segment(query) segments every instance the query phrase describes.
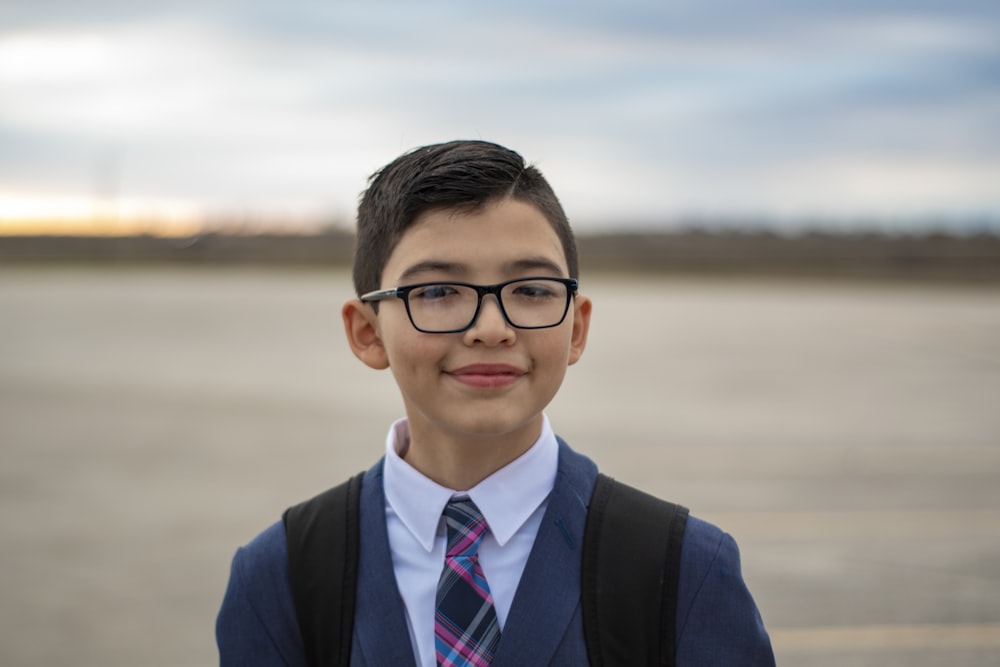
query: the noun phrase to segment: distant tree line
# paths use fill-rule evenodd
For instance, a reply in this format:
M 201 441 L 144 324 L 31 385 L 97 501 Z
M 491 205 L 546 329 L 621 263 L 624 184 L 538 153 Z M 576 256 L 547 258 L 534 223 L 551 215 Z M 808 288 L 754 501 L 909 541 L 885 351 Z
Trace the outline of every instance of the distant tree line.
M 992 234 L 957 235 L 935 234 L 911 235 L 811 233 L 785 234 L 764 231 L 742 232 L 693 230 L 656 233 L 580 234 L 578 238 L 583 271 L 665 272 L 722 275 L 756 275 L 1000 281 L 1000 236 Z M 179 239 L 150 236 L 0 236 L 0 265 L 51 263 L 80 263 L 106 265 L 143 264 L 349 266 L 353 252 L 353 234 L 345 231 L 329 231 L 308 235 L 280 234 L 234 234 L 208 233 Z

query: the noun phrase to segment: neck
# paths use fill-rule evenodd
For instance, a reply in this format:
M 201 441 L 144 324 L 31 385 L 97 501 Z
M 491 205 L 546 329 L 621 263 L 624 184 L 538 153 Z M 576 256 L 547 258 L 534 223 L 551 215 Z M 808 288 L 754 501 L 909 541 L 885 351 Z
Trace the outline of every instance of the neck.
M 541 434 L 541 420 L 538 424 L 514 433 L 494 436 L 460 437 L 450 437 L 439 433 L 432 436 L 415 431 L 411 422 L 410 443 L 404 457 L 409 464 L 433 481 L 447 488 L 462 491 L 470 489 L 526 452 L 535 442 Z

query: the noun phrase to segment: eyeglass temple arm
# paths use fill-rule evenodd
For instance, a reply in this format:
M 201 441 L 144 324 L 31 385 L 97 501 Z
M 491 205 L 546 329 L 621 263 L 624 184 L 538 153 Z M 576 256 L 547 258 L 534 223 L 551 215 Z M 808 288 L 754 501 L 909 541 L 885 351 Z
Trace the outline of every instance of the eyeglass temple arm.
M 393 288 L 373 291 L 360 296 L 359 298 L 362 302 L 377 301 L 398 297 L 400 293 L 398 286 Z

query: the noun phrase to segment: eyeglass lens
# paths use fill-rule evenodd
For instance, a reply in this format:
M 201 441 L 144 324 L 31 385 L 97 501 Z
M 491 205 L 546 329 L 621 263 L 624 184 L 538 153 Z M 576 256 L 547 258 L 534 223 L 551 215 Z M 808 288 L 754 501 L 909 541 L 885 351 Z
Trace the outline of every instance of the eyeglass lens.
M 476 316 L 480 301 L 478 290 L 466 285 L 447 283 L 419 286 L 409 291 L 407 298 L 410 317 L 415 327 L 428 332 L 445 332 L 465 329 L 470 326 Z M 528 279 L 505 284 L 498 294 L 501 306 L 510 325 L 520 328 L 543 328 L 557 325 L 564 318 L 568 305 L 568 287 L 560 281 L 543 279 Z

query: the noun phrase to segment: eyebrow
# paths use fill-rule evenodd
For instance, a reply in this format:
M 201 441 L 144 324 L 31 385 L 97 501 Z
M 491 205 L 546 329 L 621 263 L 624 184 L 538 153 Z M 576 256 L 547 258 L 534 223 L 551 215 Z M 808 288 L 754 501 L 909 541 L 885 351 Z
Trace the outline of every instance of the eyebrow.
M 426 260 L 417 263 L 407 268 L 399 277 L 400 282 L 404 283 L 416 276 L 423 273 L 432 272 L 439 272 L 455 274 L 460 274 L 468 270 L 466 266 L 459 263 L 436 260 Z
M 534 257 L 522 258 L 504 265 L 505 272 L 512 273 L 533 270 L 538 270 L 558 276 L 562 276 L 565 272 L 559 265 L 548 258 L 543 256 L 536 256 Z
M 461 276 L 468 273 L 470 269 L 468 264 L 431 259 L 419 262 L 405 269 L 398 278 L 402 283 L 426 272 L 439 272 Z M 501 270 L 506 274 L 520 273 L 536 270 L 543 273 L 561 277 L 565 272 L 557 263 L 544 256 L 533 256 L 514 260 L 503 265 Z

